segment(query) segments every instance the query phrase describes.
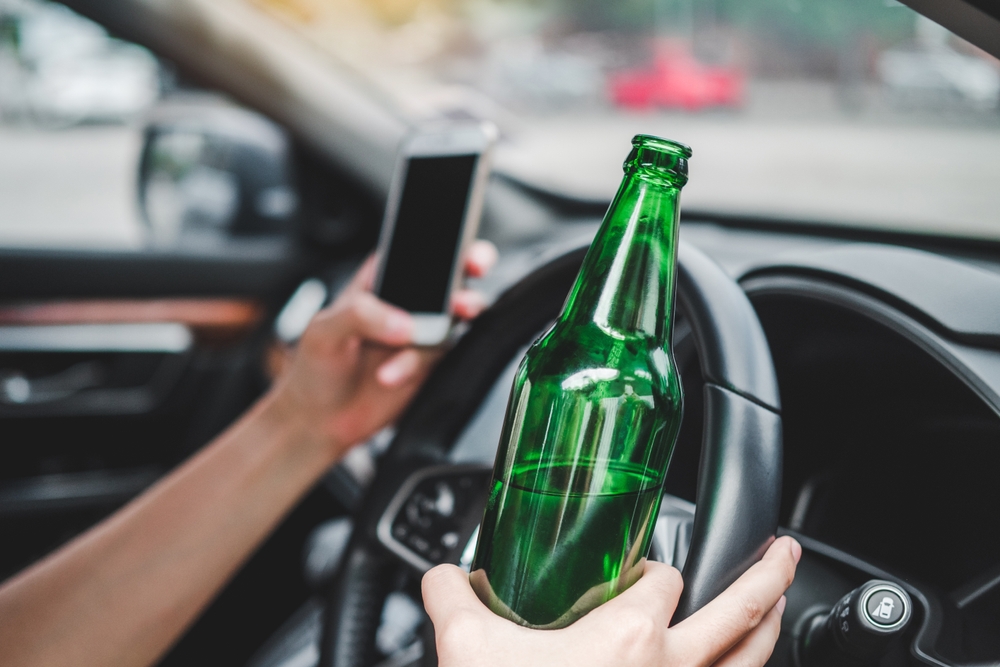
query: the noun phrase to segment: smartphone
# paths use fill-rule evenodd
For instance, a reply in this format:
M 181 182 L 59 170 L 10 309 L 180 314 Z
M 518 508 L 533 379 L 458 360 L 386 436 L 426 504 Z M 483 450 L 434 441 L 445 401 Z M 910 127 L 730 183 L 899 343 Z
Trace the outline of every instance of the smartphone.
M 411 136 L 404 143 L 392 181 L 378 248 L 378 271 L 374 291 L 380 298 L 410 312 L 415 320 L 413 342 L 418 345 L 436 345 L 447 339 L 452 323 L 449 307 L 452 292 L 461 285 L 465 249 L 477 233 L 491 154 L 498 130 L 489 123 L 469 123 L 422 131 Z

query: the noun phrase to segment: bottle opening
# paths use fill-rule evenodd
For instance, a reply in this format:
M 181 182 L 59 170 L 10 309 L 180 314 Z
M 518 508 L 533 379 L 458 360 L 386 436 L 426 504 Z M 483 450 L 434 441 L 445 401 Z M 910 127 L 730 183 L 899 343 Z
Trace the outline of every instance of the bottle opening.
M 692 154 L 691 148 L 684 144 L 652 135 L 638 134 L 632 140 L 633 147 L 623 166 L 624 170 L 637 169 L 657 174 L 668 178 L 678 186 L 682 186 L 686 183 L 688 175 L 688 160 Z

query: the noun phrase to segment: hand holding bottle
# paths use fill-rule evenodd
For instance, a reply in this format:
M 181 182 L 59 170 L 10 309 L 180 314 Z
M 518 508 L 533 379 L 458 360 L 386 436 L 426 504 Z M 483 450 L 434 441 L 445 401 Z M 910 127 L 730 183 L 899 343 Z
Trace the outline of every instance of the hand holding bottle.
M 682 390 L 670 348 L 678 234 L 680 189 L 687 181 L 687 164 L 692 152 L 688 146 L 649 135 L 636 135 L 625 163 L 623 182 L 586 257 L 563 310 L 553 326 L 528 349 L 515 375 L 472 569 L 471 584 L 483 602 L 498 615 L 528 627 L 550 629 L 564 627 L 629 587 L 642 574 L 642 559 L 648 551 L 667 468 L 682 419 Z
M 482 604 L 468 583 L 468 574 L 456 567 L 444 564 L 428 572 L 423 581 L 424 604 L 435 628 L 439 667 L 619 667 L 654 667 L 761 666 L 769 659 L 780 631 L 780 619 L 785 605 L 783 593 L 791 583 L 802 551 L 797 541 L 785 536 L 774 541 L 762 559 L 716 599 L 677 626 L 668 627 L 684 585 L 679 572 L 668 565 L 647 561 L 642 578 L 625 592 L 594 610 L 569 627 L 557 630 L 531 630 L 499 617 Z

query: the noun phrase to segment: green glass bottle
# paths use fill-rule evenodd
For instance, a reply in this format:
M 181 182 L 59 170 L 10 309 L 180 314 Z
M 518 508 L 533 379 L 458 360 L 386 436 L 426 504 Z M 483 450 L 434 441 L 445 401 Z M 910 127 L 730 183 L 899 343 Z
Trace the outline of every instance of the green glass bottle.
M 584 260 L 581 270 L 560 317 L 528 350 L 519 367 L 511 393 L 470 578 L 477 595 L 496 613 L 523 625 L 540 628 L 562 628 L 627 588 L 640 577 L 661 498 L 666 471 L 681 423 L 683 395 L 670 348 L 674 293 L 680 188 L 687 182 L 688 146 L 648 135 L 637 135 L 624 166 L 625 177 Z

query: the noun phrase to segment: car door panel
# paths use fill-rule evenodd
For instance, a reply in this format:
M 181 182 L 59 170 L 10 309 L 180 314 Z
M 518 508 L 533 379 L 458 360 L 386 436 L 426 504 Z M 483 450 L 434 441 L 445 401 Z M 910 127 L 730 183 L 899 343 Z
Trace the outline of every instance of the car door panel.
M 0 553 L 0 579 L 15 572 L 135 495 L 231 422 L 266 386 L 259 362 L 270 339 L 272 315 L 313 263 L 287 245 L 236 242 L 227 249 L 211 252 L 104 252 L 7 249 L 0 251 L 0 534 L 6 546 Z

